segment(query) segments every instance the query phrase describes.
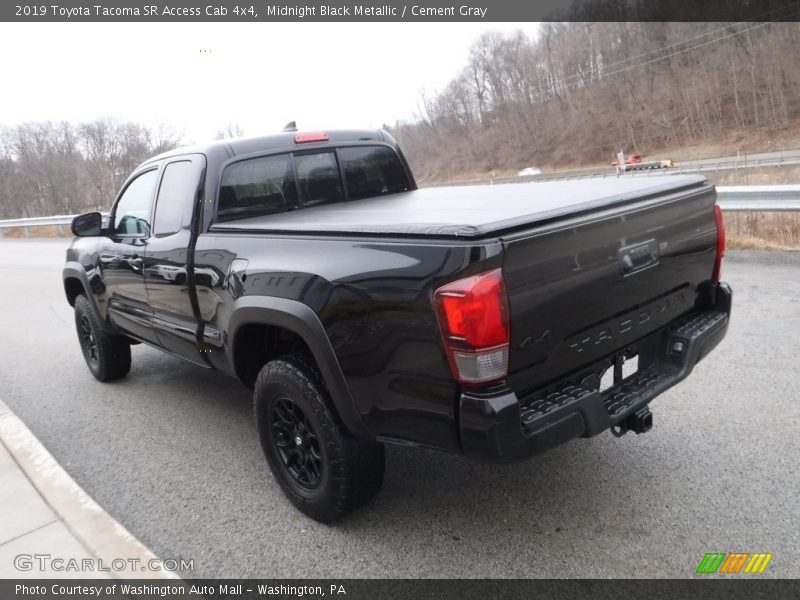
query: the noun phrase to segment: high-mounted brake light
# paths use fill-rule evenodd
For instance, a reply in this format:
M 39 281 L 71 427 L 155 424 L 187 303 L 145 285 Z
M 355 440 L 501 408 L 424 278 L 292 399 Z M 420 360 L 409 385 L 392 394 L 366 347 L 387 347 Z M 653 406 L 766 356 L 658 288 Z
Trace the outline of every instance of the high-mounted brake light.
M 323 132 L 319 132 L 317 133 L 309 133 L 297 134 L 295 137 L 295 144 L 305 143 L 327 141 L 329 141 L 329 135 Z
M 468 384 L 486 383 L 501 380 L 507 376 L 509 340 L 510 336 L 508 302 L 501 269 L 491 271 L 458 280 L 437 289 L 434 294 L 438 320 L 447 356 L 454 378 L 461 383 Z
M 714 208 L 717 233 L 717 239 L 716 258 L 712 275 L 712 281 L 716 283 L 720 283 L 722 260 L 725 253 L 726 241 L 724 220 L 721 208 L 716 204 Z

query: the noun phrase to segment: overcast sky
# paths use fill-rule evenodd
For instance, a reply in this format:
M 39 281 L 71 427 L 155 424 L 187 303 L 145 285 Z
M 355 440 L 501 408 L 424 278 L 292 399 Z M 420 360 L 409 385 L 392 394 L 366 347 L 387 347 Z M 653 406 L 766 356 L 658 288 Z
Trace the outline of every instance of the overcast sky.
M 41 120 L 80 122 L 107 116 L 153 125 L 164 123 L 180 133 L 187 142 L 207 140 L 228 123 L 239 123 L 248 135 L 276 132 L 288 121 L 295 119 L 301 129 L 375 127 L 414 117 L 423 89 L 430 93 L 441 88 L 466 65 L 469 46 L 483 31 L 521 29 L 531 37 L 539 27 L 533 23 L 377 23 L 204 23 L 196 24 L 146 23 L 0 23 L 0 54 L 3 58 L 3 91 L 0 95 L 0 127 Z

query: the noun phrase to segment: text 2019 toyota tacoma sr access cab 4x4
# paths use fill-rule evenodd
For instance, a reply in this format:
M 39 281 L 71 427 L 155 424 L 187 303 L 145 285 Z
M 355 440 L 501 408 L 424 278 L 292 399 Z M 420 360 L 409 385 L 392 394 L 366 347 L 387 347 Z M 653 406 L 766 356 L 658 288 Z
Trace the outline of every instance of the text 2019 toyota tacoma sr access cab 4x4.
M 91 373 L 102 382 L 122 378 L 131 368 L 130 344 L 144 342 L 206 368 L 224 370 L 253 389 L 258 434 L 271 471 L 289 499 L 306 515 L 329 522 L 370 499 L 382 485 L 385 443 L 426 446 L 489 461 L 514 462 L 575 438 L 592 436 L 604 430 L 646 432 L 652 425 L 648 402 L 684 378 L 726 334 L 731 310 L 731 288 L 719 280 L 725 233 L 714 187 L 699 175 L 419 189 L 397 144 L 384 130 L 280 134 L 175 150 L 146 161 L 125 182 L 105 223 L 98 212 L 76 217 L 63 275 L 66 297 L 73 307 L 81 348 Z

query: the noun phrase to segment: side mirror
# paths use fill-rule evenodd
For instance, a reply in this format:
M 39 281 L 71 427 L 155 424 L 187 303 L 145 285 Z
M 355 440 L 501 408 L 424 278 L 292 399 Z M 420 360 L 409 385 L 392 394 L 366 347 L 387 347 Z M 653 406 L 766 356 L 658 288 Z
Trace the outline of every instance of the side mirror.
M 74 235 L 80 237 L 87 237 L 100 236 L 102 233 L 102 215 L 98 212 L 93 212 L 80 215 L 73 219 L 71 225 L 71 230 Z

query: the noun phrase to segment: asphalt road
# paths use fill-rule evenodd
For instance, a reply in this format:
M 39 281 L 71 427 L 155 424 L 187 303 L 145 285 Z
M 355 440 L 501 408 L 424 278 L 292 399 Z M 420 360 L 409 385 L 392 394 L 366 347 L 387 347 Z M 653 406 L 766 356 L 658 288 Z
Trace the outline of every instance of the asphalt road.
M 576 441 L 527 462 L 509 466 L 475 464 L 459 457 L 424 450 L 389 447 L 384 488 L 372 503 L 334 527 L 317 524 L 290 507 L 271 478 L 256 441 L 249 392 L 236 381 L 141 346 L 133 347 L 133 372 L 119 383 L 102 384 L 92 379 L 81 358 L 70 309 L 61 290 L 60 271 L 66 241 L 0 240 L 0 315 L 0 395 L 87 492 L 160 557 L 195 559 L 194 577 L 689 577 L 707 551 L 774 552 L 765 576 L 800 577 L 800 465 L 798 390 L 800 386 L 800 253 L 731 253 L 723 269 L 734 290 L 734 315 L 727 339 L 685 382 L 653 401 L 654 429 L 648 434 L 617 439 L 608 434 Z

